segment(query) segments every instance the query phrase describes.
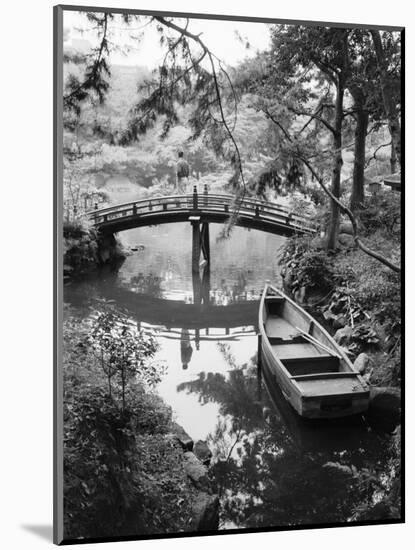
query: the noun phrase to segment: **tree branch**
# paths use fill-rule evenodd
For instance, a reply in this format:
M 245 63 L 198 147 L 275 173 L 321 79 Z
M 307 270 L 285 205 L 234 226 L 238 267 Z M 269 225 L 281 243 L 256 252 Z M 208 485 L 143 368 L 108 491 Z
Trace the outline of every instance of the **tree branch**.
M 328 121 L 321 117 L 318 113 L 322 111 L 320 106 L 317 110 L 316 113 L 312 113 L 305 111 L 298 110 L 292 107 L 288 107 L 289 110 L 295 114 L 299 116 L 309 116 L 311 120 L 312 119 L 315 119 L 319 121 L 325 125 L 328 130 L 334 134 L 337 133 L 335 129 Z
M 384 265 L 396 272 L 400 274 L 401 270 L 400 267 L 394 264 L 382 255 L 368 248 L 361 240 L 358 235 L 357 221 L 350 209 L 344 205 L 341 201 L 337 199 L 325 185 L 322 179 L 313 168 L 306 158 L 300 155 L 297 156 L 308 168 L 330 199 L 336 203 L 341 211 L 348 216 L 352 224 L 353 232 L 353 237 L 356 244 L 363 252 L 379 261 Z

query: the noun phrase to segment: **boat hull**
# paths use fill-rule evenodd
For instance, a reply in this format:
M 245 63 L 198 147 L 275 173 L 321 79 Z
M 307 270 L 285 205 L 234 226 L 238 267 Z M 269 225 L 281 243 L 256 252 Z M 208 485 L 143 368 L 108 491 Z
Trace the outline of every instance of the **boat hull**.
M 281 305 L 281 311 L 286 311 L 287 307 L 294 311 L 295 322 L 291 328 L 304 332 L 296 325 L 300 325 L 301 317 L 304 321 L 304 326 L 308 324 L 323 340 L 326 352 L 331 350 L 334 355 L 309 357 L 287 358 L 282 362 L 276 355 L 275 349 L 287 351 L 286 339 L 280 343 L 277 332 L 270 338 L 265 329 L 270 318 L 278 319 L 278 316 L 268 314 L 264 299 L 267 295 L 267 286 L 260 302 L 259 323 L 260 352 L 259 365 L 264 371 L 264 380 L 267 385 L 277 384 L 285 398 L 299 415 L 305 418 L 315 419 L 322 418 L 336 418 L 357 415 L 366 411 L 369 403 L 369 387 L 359 374 L 355 372 L 348 358 L 321 326 L 305 311 L 279 291 L 273 289 L 284 301 L 284 309 Z M 330 358 L 336 358 L 340 366 L 337 371 L 334 367 Z M 302 348 L 302 343 L 295 346 L 288 344 L 288 348 L 295 349 Z M 283 328 L 287 331 L 287 322 Z

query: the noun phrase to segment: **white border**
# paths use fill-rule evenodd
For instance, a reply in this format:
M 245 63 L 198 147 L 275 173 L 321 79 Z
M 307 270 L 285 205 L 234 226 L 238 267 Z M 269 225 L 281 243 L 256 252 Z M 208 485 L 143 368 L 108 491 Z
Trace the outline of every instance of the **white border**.
M 44 548 L 52 542 L 36 535 L 27 526 L 52 526 L 52 282 L 52 14 L 53 2 L 47 0 L 25 1 L 2 5 L 0 40 L 2 83 L 0 87 L 2 172 L 1 185 L 2 196 L 1 231 L 2 273 L 1 319 L 3 340 L 1 362 L 1 484 L 1 543 L 7 550 Z M 211 0 L 207 3 L 188 0 L 153 0 L 146 2 L 123 0 L 80 2 L 76 4 L 126 8 L 167 10 L 261 17 L 320 20 L 407 26 L 407 129 L 411 128 L 413 109 L 410 103 L 414 80 L 412 72 L 415 22 L 409 3 L 402 0 L 367 2 L 356 0 L 341 2 L 298 0 L 294 2 Z M 407 525 L 402 525 L 271 533 L 106 544 L 108 548 L 138 545 L 142 548 L 206 548 L 212 545 L 221 550 L 236 545 L 243 548 L 258 545 L 269 548 L 346 549 L 373 546 L 378 550 L 396 547 L 406 549 L 415 533 L 412 500 L 413 477 L 411 464 L 415 460 L 411 432 L 413 413 L 410 396 L 413 383 L 410 342 L 413 324 L 408 318 L 407 381 L 408 406 L 407 427 L 407 487 Z M 407 204 L 413 205 L 414 179 L 410 165 L 412 140 L 407 131 Z M 412 255 L 408 245 L 407 258 L 407 311 L 414 301 L 411 287 Z M 412 220 L 407 220 L 407 242 L 411 242 Z

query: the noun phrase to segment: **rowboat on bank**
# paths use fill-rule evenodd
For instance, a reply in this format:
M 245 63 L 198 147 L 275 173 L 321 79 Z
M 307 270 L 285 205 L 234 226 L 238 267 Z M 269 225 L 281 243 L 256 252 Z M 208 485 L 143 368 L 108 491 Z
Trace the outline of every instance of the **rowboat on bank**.
M 267 383 L 278 384 L 285 398 L 301 416 L 311 418 L 332 418 L 353 415 L 366 411 L 369 403 L 369 387 L 360 374 L 354 370 L 352 364 L 344 351 L 333 339 L 322 326 L 298 305 L 279 290 L 267 284 L 261 298 L 259 312 L 259 350 L 261 354 L 258 362 L 266 372 Z

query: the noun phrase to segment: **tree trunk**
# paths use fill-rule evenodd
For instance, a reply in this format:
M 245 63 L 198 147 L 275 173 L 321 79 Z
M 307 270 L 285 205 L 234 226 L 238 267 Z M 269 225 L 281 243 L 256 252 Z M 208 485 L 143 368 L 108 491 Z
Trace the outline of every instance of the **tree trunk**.
M 344 84 L 341 75 L 337 84 L 337 90 L 335 106 L 335 115 L 333 145 L 334 150 L 331 189 L 332 193 L 338 200 L 340 197 L 340 193 L 341 171 L 343 162 L 342 157 L 342 131 L 343 109 Z M 335 250 L 337 243 L 340 213 L 338 205 L 332 200 L 331 203 L 331 212 L 328 232 L 327 247 L 328 250 Z
M 401 163 L 401 132 L 400 123 L 395 102 L 393 97 L 393 93 L 389 84 L 389 78 L 387 68 L 387 64 L 379 30 L 370 30 L 376 54 L 377 63 L 379 70 L 382 94 L 383 101 L 386 114 L 388 121 L 389 130 L 391 135 L 392 144 L 400 165 Z
M 353 213 L 361 206 L 364 200 L 364 177 L 366 148 L 366 140 L 369 118 L 368 112 L 360 105 L 357 110 L 357 118 L 355 132 L 354 161 L 352 190 L 350 202 L 350 207 Z
M 392 142 L 391 147 L 390 166 L 392 175 L 393 174 L 396 173 L 396 166 L 397 160 L 396 155 L 396 151 L 393 143 Z

